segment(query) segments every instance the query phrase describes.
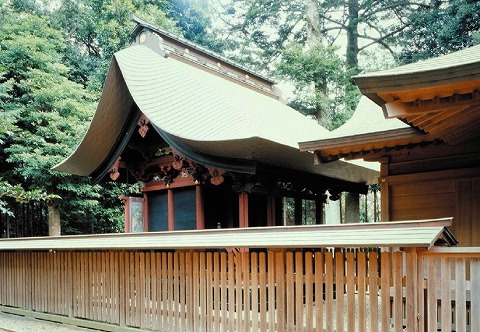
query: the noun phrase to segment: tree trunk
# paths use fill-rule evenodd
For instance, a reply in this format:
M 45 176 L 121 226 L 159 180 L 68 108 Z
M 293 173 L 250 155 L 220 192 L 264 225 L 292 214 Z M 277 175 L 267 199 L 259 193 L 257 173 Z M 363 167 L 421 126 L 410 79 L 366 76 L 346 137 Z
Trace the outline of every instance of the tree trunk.
M 54 203 L 49 203 L 48 206 L 48 216 L 49 232 L 49 236 L 60 236 L 61 234 L 60 210 L 58 204 Z
M 358 0 L 348 0 L 348 13 L 347 36 L 347 41 L 346 58 L 347 64 L 349 68 L 353 68 L 358 72 L 358 55 L 359 51 L 358 40 L 358 31 L 359 9 L 359 4 Z
M 312 47 L 321 43 L 320 25 L 320 21 L 319 10 L 317 0 L 306 0 L 306 18 L 305 16 L 307 34 L 306 43 L 307 47 Z

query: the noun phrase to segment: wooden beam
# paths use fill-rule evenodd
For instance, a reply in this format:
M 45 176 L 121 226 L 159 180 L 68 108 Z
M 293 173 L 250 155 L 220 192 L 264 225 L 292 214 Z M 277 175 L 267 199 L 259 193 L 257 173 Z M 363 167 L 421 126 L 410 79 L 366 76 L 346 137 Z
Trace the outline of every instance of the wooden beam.
M 196 229 L 198 230 L 205 229 L 205 221 L 204 208 L 203 191 L 201 186 L 197 184 L 196 189 Z
M 167 194 L 167 202 L 168 200 L 167 207 L 168 229 L 169 231 L 173 231 L 175 228 L 175 219 L 174 200 L 174 194 L 172 189 L 168 189 Z
M 248 193 L 242 192 L 243 193 L 239 193 L 239 228 L 245 228 L 249 227 L 248 212 Z
M 423 114 L 427 112 L 438 112 L 463 110 L 473 105 L 480 105 L 480 93 L 476 91 L 471 94 L 455 95 L 451 97 L 437 98 L 430 100 L 418 100 L 420 101 L 406 103 L 401 100 L 397 100 L 390 102 L 388 102 L 382 106 L 383 111 L 386 118 L 400 118 L 418 114 Z

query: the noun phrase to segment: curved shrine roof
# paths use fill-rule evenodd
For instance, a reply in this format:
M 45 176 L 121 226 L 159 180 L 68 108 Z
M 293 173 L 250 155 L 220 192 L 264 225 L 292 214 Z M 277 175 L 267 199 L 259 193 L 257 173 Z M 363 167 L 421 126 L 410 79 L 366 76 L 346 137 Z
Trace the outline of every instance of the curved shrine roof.
M 112 61 L 97 111 L 83 140 L 71 156 L 53 169 L 80 175 L 90 175 L 98 170 L 107 160 L 111 160 L 114 148 L 123 133 L 133 130 L 130 123 L 136 123 L 137 119 L 132 119 L 132 106 L 137 106 L 163 138 L 183 154 L 189 151 L 197 155 L 208 156 L 209 160 L 222 157 L 251 161 L 253 173 L 256 162 L 283 167 L 357 183 L 374 183 L 378 175 L 376 171 L 341 161 L 327 165 L 314 165 L 312 154 L 298 151 L 298 142 L 311 140 L 330 133 L 326 129 L 271 96 L 187 63 L 163 56 L 143 45 L 136 45 L 116 53 Z M 186 156 L 194 161 L 196 156 Z

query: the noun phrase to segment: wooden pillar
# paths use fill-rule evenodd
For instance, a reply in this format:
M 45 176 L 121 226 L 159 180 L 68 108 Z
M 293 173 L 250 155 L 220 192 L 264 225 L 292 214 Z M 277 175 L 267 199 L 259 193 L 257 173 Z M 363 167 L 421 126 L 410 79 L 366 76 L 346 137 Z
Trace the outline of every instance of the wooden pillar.
M 203 192 L 202 188 L 200 185 L 196 185 L 196 230 L 205 229 L 205 222 L 204 209 Z
M 380 218 L 382 222 L 390 220 L 390 193 L 388 179 L 389 172 L 388 169 L 389 158 L 386 157 L 380 160 L 381 165 L 380 168 L 380 178 L 379 178 L 381 198 L 381 216 Z
M 167 199 L 168 203 L 167 202 L 168 207 L 167 208 L 168 228 L 169 231 L 173 231 L 175 229 L 174 224 L 175 224 L 174 205 L 174 198 L 173 191 L 172 189 L 168 189 L 167 193 L 168 193 Z
M 248 215 L 248 193 L 242 192 L 243 193 L 239 193 L 239 227 L 241 228 L 245 228 L 249 226 Z
M 275 226 L 276 216 L 276 210 L 275 197 L 271 195 L 268 195 L 267 198 L 267 226 Z
M 49 232 L 49 236 L 60 236 L 61 234 L 61 228 L 60 213 L 58 203 L 57 205 L 54 201 L 53 203 L 48 204 L 48 218 Z

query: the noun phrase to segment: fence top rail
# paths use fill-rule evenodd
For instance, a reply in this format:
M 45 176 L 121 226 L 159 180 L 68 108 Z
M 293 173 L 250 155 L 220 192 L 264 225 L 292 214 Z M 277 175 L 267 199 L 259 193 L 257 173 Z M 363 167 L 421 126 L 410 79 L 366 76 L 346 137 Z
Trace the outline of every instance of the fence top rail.
M 480 258 L 480 247 L 435 247 L 428 250 L 418 252 L 421 255 L 427 256 L 450 257 L 474 258 Z
M 450 239 L 451 235 L 445 227 L 451 224 L 452 218 L 431 220 L 377 223 L 366 223 L 335 225 L 298 226 L 206 230 L 158 232 L 127 234 L 111 234 L 26 238 L 0 239 L 0 250 L 108 250 L 147 249 L 213 249 L 236 248 L 323 248 L 327 247 L 350 248 L 381 247 L 410 247 L 431 248 L 440 237 Z

